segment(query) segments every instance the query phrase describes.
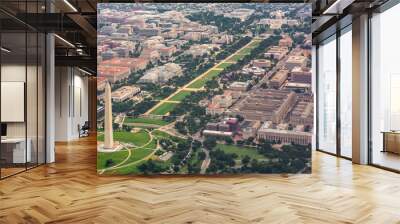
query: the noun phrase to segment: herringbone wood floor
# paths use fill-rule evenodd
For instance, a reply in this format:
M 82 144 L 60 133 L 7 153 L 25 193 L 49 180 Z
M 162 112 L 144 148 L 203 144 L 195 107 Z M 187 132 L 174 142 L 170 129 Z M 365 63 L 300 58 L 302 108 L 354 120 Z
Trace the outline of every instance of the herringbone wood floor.
M 353 165 L 348 161 L 320 153 L 313 153 L 313 174 L 288 176 L 274 175 L 257 175 L 234 177 L 155 177 L 151 178 L 139 177 L 98 177 L 96 173 L 96 155 L 95 138 L 89 138 L 78 142 L 57 145 L 57 163 L 40 167 L 22 174 L 0 181 L 0 223 L 158 223 L 307 223 L 400 223 L 400 175 L 371 167 Z

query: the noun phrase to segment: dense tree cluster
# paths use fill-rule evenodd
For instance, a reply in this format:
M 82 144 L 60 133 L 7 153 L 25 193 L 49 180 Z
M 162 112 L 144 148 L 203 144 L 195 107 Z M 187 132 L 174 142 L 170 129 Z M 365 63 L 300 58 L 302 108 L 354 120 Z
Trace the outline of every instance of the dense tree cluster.
M 186 17 L 190 20 L 198 22 L 205 25 L 214 25 L 218 27 L 218 31 L 221 32 L 229 31 L 233 31 L 236 24 L 240 24 L 240 20 L 237 18 L 232 18 L 226 17 L 222 15 L 215 15 L 215 13 L 210 11 L 206 12 L 204 12 L 194 13 Z
M 114 113 L 119 113 L 129 111 L 133 109 L 134 107 L 134 102 L 131 100 L 126 100 L 128 101 L 118 102 L 113 102 L 112 105 L 112 109 Z
M 234 167 L 236 163 L 234 160 L 238 158 L 237 154 L 231 153 L 226 153 L 219 149 L 217 149 L 210 152 L 211 162 L 207 170 L 207 173 L 231 173 L 235 172 L 235 171 Z
M 137 116 L 144 113 L 154 106 L 157 103 L 149 98 L 145 98 L 144 100 L 139 103 L 135 104 L 130 112 L 127 113 L 128 116 L 138 117 Z
M 216 57 L 217 60 L 222 60 L 229 56 L 244 46 L 249 43 L 252 39 L 251 37 L 246 36 L 237 41 L 233 44 L 224 48 L 224 50 L 218 53 Z

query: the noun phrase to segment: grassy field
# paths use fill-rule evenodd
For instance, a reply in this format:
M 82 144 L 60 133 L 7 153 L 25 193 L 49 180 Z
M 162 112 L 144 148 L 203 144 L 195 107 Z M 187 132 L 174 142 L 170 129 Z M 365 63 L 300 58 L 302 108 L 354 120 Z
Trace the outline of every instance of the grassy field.
M 122 150 L 120 151 L 107 153 L 103 152 L 98 152 L 97 155 L 97 169 L 102 169 L 107 168 L 106 166 L 106 162 L 109 158 L 110 159 L 113 161 L 113 165 L 115 165 L 123 161 L 128 155 L 128 151 L 126 150 Z
M 151 114 L 158 115 L 164 115 L 173 110 L 177 104 L 175 103 L 169 103 L 165 102 L 159 106 L 152 111 Z
M 203 87 L 207 81 L 208 81 L 219 75 L 222 72 L 218 70 L 212 70 L 208 72 L 203 78 L 199 79 L 190 85 L 189 84 L 189 88 L 193 88 L 197 89 Z
M 216 147 L 222 150 L 226 153 L 234 153 L 238 155 L 239 157 L 239 159 L 241 159 L 247 155 L 248 156 L 252 159 L 265 159 L 265 157 L 263 155 L 259 154 L 255 148 L 243 147 L 241 147 L 233 145 L 218 144 Z
M 181 101 L 187 96 L 191 94 L 191 91 L 185 91 L 183 90 L 179 92 L 168 100 L 175 101 Z
M 139 174 L 139 169 L 137 167 L 142 164 L 146 162 L 145 160 L 134 165 L 114 170 L 107 171 L 103 174 L 110 175 L 122 175 L 135 174 Z
M 167 133 L 159 130 L 155 130 L 152 132 L 153 136 L 155 136 L 161 138 L 168 138 L 172 137 Z
M 114 139 L 114 141 L 118 141 L 127 143 L 131 143 L 139 147 L 143 146 L 144 145 L 150 140 L 150 136 L 149 133 L 143 130 L 140 131 L 136 133 L 126 132 L 115 132 L 113 133 Z M 104 135 L 98 136 L 98 141 L 104 141 Z
M 153 152 L 153 149 L 145 147 L 141 148 L 131 149 L 131 153 L 132 153 L 131 157 L 127 160 L 125 164 L 128 164 L 142 159 L 147 156 L 152 152 Z
M 164 120 L 152 118 L 140 118 L 126 117 L 124 121 L 124 123 L 134 123 L 147 124 L 151 124 L 163 126 L 169 123 L 169 122 L 164 121 Z
M 224 69 L 232 65 L 232 63 L 222 63 L 218 66 L 216 67 L 219 68 Z
M 179 142 L 184 140 L 184 139 L 179 137 L 173 136 L 165 132 L 159 130 L 156 130 L 152 131 L 153 136 L 154 136 L 159 139 L 166 138 L 164 139 L 169 139 L 175 142 Z
M 250 54 L 250 52 L 254 49 L 252 48 L 246 48 L 242 49 L 242 50 L 237 53 L 239 54 Z
M 249 48 L 253 48 L 257 47 L 260 43 L 262 41 L 258 40 L 257 41 L 253 41 L 250 45 L 248 45 Z
M 242 54 L 244 55 L 236 55 L 238 54 L 234 55 L 230 58 L 231 61 L 235 61 L 235 62 L 240 60 L 246 56 L 247 55 Z
M 131 155 L 128 160 L 123 164 L 126 164 L 133 163 L 142 159 L 146 157 L 152 153 L 157 146 L 157 142 L 154 138 L 152 141 L 144 146 L 139 148 L 131 149 Z M 143 161 L 133 164 L 129 166 L 119 168 L 114 170 L 108 171 L 104 174 L 138 174 L 139 170 L 136 167 L 148 160 L 143 160 Z M 101 159 L 105 161 L 109 158 L 105 157 L 107 158 L 103 158 Z

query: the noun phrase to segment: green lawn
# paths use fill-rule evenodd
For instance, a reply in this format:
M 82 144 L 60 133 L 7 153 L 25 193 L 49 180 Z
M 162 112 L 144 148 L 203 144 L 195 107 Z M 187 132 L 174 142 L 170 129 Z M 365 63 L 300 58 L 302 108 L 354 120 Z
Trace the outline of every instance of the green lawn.
M 185 91 L 183 90 L 179 92 L 168 100 L 175 101 L 181 101 L 187 96 L 191 94 L 191 91 Z
M 245 48 L 238 52 L 238 54 L 250 54 L 250 52 L 254 49 L 252 48 L 246 48 L 248 47 Z
M 189 84 L 189 88 L 193 88 L 197 89 L 203 87 L 207 81 L 211 80 L 215 77 L 219 75 L 222 72 L 219 70 L 212 70 L 208 72 L 203 78 L 199 79 L 190 85 Z
M 126 132 L 115 132 L 113 133 L 114 139 L 114 141 L 118 141 L 127 143 L 131 143 L 139 147 L 140 147 L 146 144 L 150 139 L 148 132 L 142 130 L 136 133 Z M 98 136 L 98 141 L 104 141 L 104 135 Z
M 243 147 L 241 147 L 233 145 L 218 144 L 216 147 L 222 150 L 227 153 L 234 153 L 238 155 L 240 159 L 241 159 L 247 155 L 248 156 L 252 159 L 265 159 L 266 157 L 262 156 L 264 155 L 259 154 L 255 148 Z
M 234 55 L 229 59 L 233 61 L 238 61 L 245 57 L 247 55 L 242 54 L 244 55 L 236 55 L 238 54 Z
M 173 136 L 165 132 L 159 130 L 155 130 L 153 131 L 152 132 L 153 136 L 154 136 L 160 139 L 162 138 L 169 139 L 175 142 L 179 142 L 185 140 L 179 137 Z
M 128 151 L 126 150 L 120 150 L 122 151 L 110 152 L 109 153 L 103 152 L 98 152 L 97 155 L 97 169 L 102 169 L 106 168 L 106 162 L 109 158 L 110 159 L 114 162 L 113 163 L 112 165 L 115 165 L 123 161 L 128 155 Z
M 218 66 L 216 67 L 219 68 L 224 69 L 232 65 L 232 63 L 222 63 Z
M 249 45 L 248 46 L 249 48 L 253 48 L 257 47 L 260 43 L 262 41 L 257 40 L 255 41 L 254 41 Z
M 123 164 L 127 164 L 135 162 L 140 160 L 151 154 L 157 146 L 157 142 L 154 138 L 150 143 L 145 145 L 145 146 L 139 148 L 131 149 L 131 157 Z M 108 171 L 104 174 L 139 174 L 139 170 L 136 168 L 142 163 L 146 162 L 146 160 L 137 163 L 130 166 L 119 168 L 114 170 Z
M 151 114 L 158 115 L 164 115 L 171 111 L 175 108 L 177 104 L 175 103 L 169 103 L 165 102 L 159 106 L 152 111 Z
M 168 138 L 168 140 L 171 136 L 167 133 L 159 130 L 156 130 L 152 131 L 153 136 L 159 137 L 162 138 Z
M 110 175 L 123 175 L 136 174 L 140 174 L 139 168 L 137 167 L 144 163 L 147 161 L 143 161 L 131 166 L 125 167 L 119 169 L 108 171 L 107 171 L 103 174 Z
M 124 123 L 134 123 L 147 124 L 151 124 L 163 126 L 169 123 L 169 122 L 160 119 L 150 118 L 140 118 L 126 117 L 124 121 Z
M 142 159 L 147 156 L 152 152 L 153 152 L 153 149 L 145 147 L 141 148 L 131 149 L 131 153 L 132 153 L 131 157 L 127 160 L 125 164 L 131 163 L 139 160 Z

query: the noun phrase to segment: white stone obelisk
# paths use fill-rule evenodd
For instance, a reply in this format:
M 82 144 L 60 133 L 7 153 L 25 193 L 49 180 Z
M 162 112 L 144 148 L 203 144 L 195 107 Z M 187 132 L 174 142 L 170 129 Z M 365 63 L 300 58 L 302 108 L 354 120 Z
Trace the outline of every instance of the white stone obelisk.
M 104 95 L 105 109 L 104 128 L 104 149 L 112 149 L 114 145 L 113 140 L 113 129 L 112 125 L 113 123 L 112 110 L 111 91 L 111 87 L 109 83 L 107 82 L 105 89 L 105 97 Z

